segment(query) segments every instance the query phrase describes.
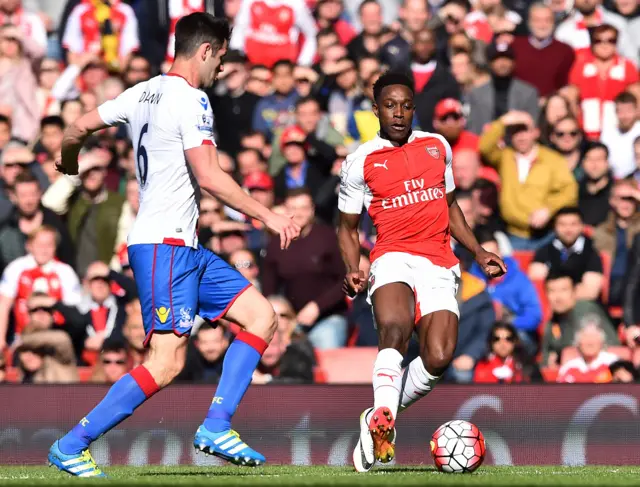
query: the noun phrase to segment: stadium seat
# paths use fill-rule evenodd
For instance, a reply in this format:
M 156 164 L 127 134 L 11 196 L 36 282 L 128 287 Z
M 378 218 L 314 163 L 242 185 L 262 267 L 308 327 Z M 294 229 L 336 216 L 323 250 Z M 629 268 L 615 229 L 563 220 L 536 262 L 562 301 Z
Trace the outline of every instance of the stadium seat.
M 631 351 L 628 347 L 624 346 L 615 346 L 611 347 L 607 347 L 607 351 L 616 355 L 622 360 L 631 360 L 632 356 Z M 561 359 L 561 365 L 579 356 L 579 353 L 576 347 L 567 347 L 562 350 Z
M 528 272 L 528 268 L 530 264 L 533 260 L 535 252 L 531 251 L 514 251 L 512 256 L 517 262 L 520 268 L 525 274 Z
M 318 364 L 323 373 L 327 383 L 332 384 L 370 384 L 372 381 L 372 373 L 374 362 L 378 352 L 377 347 L 356 347 L 352 348 L 343 348 L 323 350 L 316 350 L 316 355 L 318 360 Z
M 601 261 L 602 261 L 604 280 L 603 278 L 602 297 L 602 301 L 605 305 L 608 303 L 609 293 L 609 288 L 612 262 L 611 261 L 611 256 L 606 252 L 600 252 Z

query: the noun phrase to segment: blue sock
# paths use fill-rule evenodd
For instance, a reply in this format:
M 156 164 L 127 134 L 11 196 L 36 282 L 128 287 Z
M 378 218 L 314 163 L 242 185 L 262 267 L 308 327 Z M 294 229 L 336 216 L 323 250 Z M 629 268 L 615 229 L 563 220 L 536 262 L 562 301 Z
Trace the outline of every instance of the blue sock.
M 269 346 L 262 338 L 242 330 L 236 337 L 226 353 L 223 363 L 222 376 L 204 423 L 205 428 L 212 432 L 219 432 L 229 430 L 231 426 L 231 419 L 251 382 L 253 374 L 265 349 Z
M 62 453 L 69 455 L 78 454 L 87 449 L 92 442 L 130 416 L 134 410 L 160 389 L 153 378 L 146 368 L 139 366 L 118 380 L 110 389 L 104 398 L 96 407 L 59 441 L 59 447 Z

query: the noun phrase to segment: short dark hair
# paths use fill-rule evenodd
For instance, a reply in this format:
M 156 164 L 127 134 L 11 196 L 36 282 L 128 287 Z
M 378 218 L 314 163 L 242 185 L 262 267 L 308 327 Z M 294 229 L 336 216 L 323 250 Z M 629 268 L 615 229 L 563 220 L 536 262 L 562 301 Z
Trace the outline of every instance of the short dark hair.
M 11 127 L 12 125 L 11 119 L 8 116 L 4 115 L 0 115 L 0 124 L 5 124 Z
M 60 116 L 56 115 L 49 115 L 51 116 L 46 116 L 41 119 L 40 125 L 41 131 L 44 127 L 53 125 L 59 127 L 63 131 L 65 127 L 65 124 L 63 120 Z
M 313 96 L 311 95 L 307 95 L 309 96 L 302 97 L 298 99 L 295 103 L 295 109 L 297 110 L 299 107 L 308 103 L 314 103 L 319 106 L 320 106 L 320 104 L 318 100 Z
M 380 2 L 379 4 L 378 0 L 363 0 L 360 4 L 358 8 L 358 14 L 361 15 L 363 9 L 369 4 L 374 4 L 380 6 Z
M 414 91 L 414 86 L 412 81 L 407 74 L 400 72 L 386 72 L 380 76 L 374 85 L 373 89 L 374 95 L 374 100 L 379 100 L 382 91 L 386 86 L 399 85 L 406 86 L 410 90 L 413 95 Z
M 519 336 L 515 327 L 515 326 L 508 322 L 504 321 L 496 321 L 492 327 L 487 337 L 487 341 L 489 350 L 491 350 L 492 345 L 493 341 L 493 337 L 496 331 L 501 330 L 505 330 L 509 332 L 514 338 L 514 344 L 517 344 L 519 341 Z
M 204 43 L 211 43 L 214 49 L 217 50 L 223 46 L 225 41 L 229 42 L 231 35 L 231 28 L 227 18 L 215 17 L 210 14 L 203 12 L 196 12 L 183 17 L 177 22 L 175 32 L 175 57 L 181 56 L 186 57 L 192 56 L 199 47 Z
M 304 187 L 294 188 L 287 191 L 285 199 L 293 198 L 301 196 L 307 196 L 313 200 L 313 196 L 311 191 L 309 188 L 302 186 Z
M 266 141 L 267 139 L 264 133 L 260 131 L 256 130 L 251 130 L 241 134 L 240 137 L 241 140 L 248 137 L 260 136 L 261 137 Z
M 319 30 L 316 36 L 316 38 L 325 37 L 332 35 L 338 37 L 337 33 L 335 31 L 332 27 L 326 27 Z
M 607 159 L 609 156 L 609 150 L 607 146 L 601 142 L 597 141 L 590 141 L 586 146 L 585 148 L 583 158 L 588 153 L 593 150 L 595 150 L 600 149 L 605 151 Z
M 13 186 L 17 186 L 18 184 L 29 183 L 34 183 L 38 185 L 39 188 L 39 183 L 38 179 L 34 176 L 32 172 L 28 170 L 24 171 L 23 171 L 17 175 Z
M 455 196 L 456 200 L 465 199 L 472 199 L 472 192 L 469 190 L 456 189 L 455 192 Z
M 238 152 L 236 155 L 236 160 L 240 155 L 240 154 L 249 152 L 255 154 L 259 161 L 263 163 L 267 162 L 266 159 L 262 153 L 258 150 L 254 148 L 252 148 L 242 147 Z
M 107 338 L 103 343 L 103 345 L 101 349 L 101 353 L 116 352 L 127 352 L 127 346 L 125 342 L 119 339 Z
M 272 68 L 272 72 L 275 72 L 276 69 L 283 66 L 288 68 L 289 70 L 293 71 L 295 67 L 295 65 L 291 60 L 287 59 L 280 59 L 274 63 Z
M 636 97 L 631 93 L 626 91 L 623 91 L 616 96 L 614 100 L 615 104 L 632 104 L 637 106 L 638 101 Z
M 556 213 L 554 217 L 554 221 L 558 221 L 557 220 L 560 216 L 567 215 L 575 215 L 579 217 L 582 221 L 582 214 L 579 208 L 575 206 L 569 206 L 567 207 L 563 207 L 559 209 Z
M 627 360 L 618 360 L 610 364 L 609 368 L 611 375 L 615 374 L 618 370 L 623 369 L 630 373 L 632 376 L 635 383 L 640 379 L 640 375 L 638 371 L 634 366 L 632 362 Z
M 613 25 L 604 23 L 596 26 L 589 29 L 590 33 L 590 37 L 592 44 L 594 39 L 596 35 L 601 34 L 605 32 L 610 31 L 615 33 L 617 38 L 619 34 L 619 30 Z
M 576 283 L 574 277 L 563 268 L 551 268 L 545 280 L 545 283 L 550 283 L 548 282 L 567 278 L 571 280 L 572 284 L 574 287 Z
M 477 232 L 477 239 L 479 244 L 482 245 L 488 242 L 496 242 L 497 244 L 497 240 L 495 234 L 491 230 L 484 228 L 480 228 Z

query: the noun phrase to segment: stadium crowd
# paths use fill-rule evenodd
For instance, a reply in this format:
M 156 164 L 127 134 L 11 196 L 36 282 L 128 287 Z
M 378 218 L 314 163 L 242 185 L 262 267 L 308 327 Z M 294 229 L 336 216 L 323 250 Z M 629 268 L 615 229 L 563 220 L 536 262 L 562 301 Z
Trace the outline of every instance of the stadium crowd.
M 203 10 L 229 18 L 235 25 L 223 71 L 208 95 L 213 109 L 220 163 L 256 200 L 292 215 L 304 230 L 287 252 L 260 226 L 203 193 L 200 205 L 199 242 L 221 255 L 269 297 L 279 318 L 278 332 L 264 355 L 253 382 L 323 382 L 359 366 L 358 347 L 376 347 L 377 341 L 371 310 L 364 294 L 347 300 L 341 290 L 344 271 L 335 232 L 341 163 L 359 144 L 375 137 L 379 126 L 371 111 L 373 85 L 383 70 L 404 70 L 414 79 L 416 98 L 415 128 L 441 133 L 451 144 L 458 202 L 483 247 L 504 257 L 509 272 L 502 278 L 489 281 L 465 250 L 453 243 L 463 269 L 458 296 L 461 313 L 457 351 L 445 379 L 457 382 L 631 382 L 639 379 L 640 351 L 640 86 L 637 67 L 640 56 L 640 2 L 633 0 L 551 0 L 544 4 L 525 0 L 137 0 L 0 0 L 0 351 L 0 382 L 46 383 L 86 381 L 112 383 L 142 361 L 145 354 L 142 315 L 127 257 L 126 237 L 139 205 L 135 170 L 138 158 L 126 127 L 107 129 L 89 141 L 81 156 L 79 177 L 60 176 L 54 169 L 65 127 L 82 114 L 138 83 L 167 70 L 172 60 L 172 32 L 180 16 Z M 197 323 L 180 381 L 215 382 L 236 327 L 223 323 Z M 366 215 L 361 222 L 361 270 L 368 275 L 375 230 Z M 167 307 L 155 309 L 159 319 L 167 318 Z M 407 361 L 418 354 L 411 346 Z

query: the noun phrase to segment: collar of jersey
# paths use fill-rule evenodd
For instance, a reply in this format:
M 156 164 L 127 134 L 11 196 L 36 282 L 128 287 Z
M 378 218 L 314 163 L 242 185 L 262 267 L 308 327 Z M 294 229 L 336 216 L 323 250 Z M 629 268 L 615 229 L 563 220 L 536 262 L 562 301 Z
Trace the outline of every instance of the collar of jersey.
M 387 139 L 385 139 L 380 136 L 380 132 L 378 130 L 377 134 L 377 138 L 380 144 L 384 146 L 393 148 L 397 148 L 399 147 L 393 145 L 392 142 Z M 412 132 L 408 139 L 407 143 L 409 143 L 416 139 L 416 132 L 412 130 Z

